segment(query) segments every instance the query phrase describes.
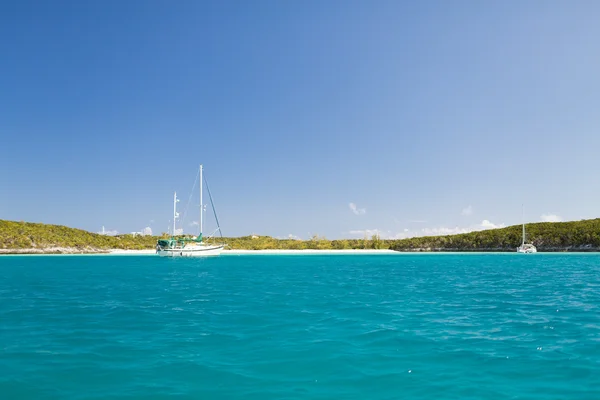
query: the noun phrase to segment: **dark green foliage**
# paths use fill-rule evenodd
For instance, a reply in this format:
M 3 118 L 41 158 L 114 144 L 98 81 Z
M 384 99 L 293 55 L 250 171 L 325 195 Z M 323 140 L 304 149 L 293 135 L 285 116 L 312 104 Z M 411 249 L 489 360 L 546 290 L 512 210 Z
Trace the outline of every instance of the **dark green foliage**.
M 398 240 L 391 244 L 390 248 L 399 251 L 514 251 L 521 244 L 522 226 L 518 225 L 499 229 L 489 230 L 456 235 L 428 237 L 422 237 Z M 600 251 L 600 219 L 551 223 L 534 223 L 526 225 L 528 242 L 533 243 L 539 251 Z

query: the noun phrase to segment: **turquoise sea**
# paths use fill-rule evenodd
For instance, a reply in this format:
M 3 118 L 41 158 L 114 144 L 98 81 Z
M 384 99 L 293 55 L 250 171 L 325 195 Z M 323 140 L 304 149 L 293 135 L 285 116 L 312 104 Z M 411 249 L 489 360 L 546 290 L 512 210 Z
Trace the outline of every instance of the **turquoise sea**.
M 397 255 L 306 255 L 302 256 L 226 255 L 211 259 L 162 259 L 152 256 L 0 256 L 0 399 L 17 399 L 600 399 L 600 255 L 548 254 L 401 254 Z

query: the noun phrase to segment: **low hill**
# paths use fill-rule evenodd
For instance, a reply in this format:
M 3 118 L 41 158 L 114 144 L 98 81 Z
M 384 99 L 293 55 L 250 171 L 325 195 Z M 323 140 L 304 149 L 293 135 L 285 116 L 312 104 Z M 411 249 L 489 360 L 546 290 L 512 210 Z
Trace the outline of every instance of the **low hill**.
M 107 236 L 65 226 L 36 223 L 0 220 L 0 249 L 36 249 L 63 248 L 78 249 L 85 252 L 89 252 L 113 249 L 143 249 L 154 248 L 156 237 L 146 236 L 121 235 L 117 236 Z
M 398 251 L 514 251 L 521 242 L 521 226 L 517 225 L 505 228 L 444 236 L 419 237 L 397 240 L 385 240 L 377 238 L 329 240 L 316 236 L 308 240 L 278 239 L 267 236 L 249 236 L 233 238 L 219 238 L 218 241 L 226 243 L 230 249 L 248 249 L 252 250 L 275 249 L 390 249 Z M 111 249 L 127 249 L 131 250 L 154 249 L 158 236 L 137 236 L 129 235 L 107 236 L 58 225 L 0 220 L 0 253 L 23 249 L 34 249 L 38 252 L 64 252 L 58 248 L 70 249 L 76 252 L 99 252 Z M 600 219 L 567 222 L 527 224 L 527 238 L 541 251 L 600 251 Z
M 394 250 L 401 251 L 515 251 L 521 242 L 522 232 L 522 225 L 517 225 L 504 228 L 466 233 L 455 235 L 428 237 L 419 237 L 394 241 L 389 247 Z M 592 219 L 571 222 L 533 223 L 526 225 L 528 243 L 533 243 L 539 251 L 600 251 L 600 219 Z

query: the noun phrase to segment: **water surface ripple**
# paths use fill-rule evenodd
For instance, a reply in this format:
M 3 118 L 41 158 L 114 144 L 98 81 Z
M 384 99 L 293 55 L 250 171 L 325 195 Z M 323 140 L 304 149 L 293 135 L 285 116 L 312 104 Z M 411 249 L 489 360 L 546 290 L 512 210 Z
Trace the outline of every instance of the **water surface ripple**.
M 200 260 L 168 260 L 145 256 L 0 256 L 0 396 L 4 399 L 395 399 L 600 399 L 600 255 L 549 254 L 401 255 L 386 256 L 347 255 L 325 256 L 229 256 Z

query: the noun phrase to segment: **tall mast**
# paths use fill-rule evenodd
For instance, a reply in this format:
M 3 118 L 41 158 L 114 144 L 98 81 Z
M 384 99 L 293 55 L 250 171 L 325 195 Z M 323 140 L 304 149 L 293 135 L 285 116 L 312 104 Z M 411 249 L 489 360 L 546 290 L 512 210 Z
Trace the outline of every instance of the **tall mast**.
M 522 203 L 522 245 L 526 244 L 525 243 L 525 230 L 524 213 L 524 207 Z
M 173 224 L 173 228 L 172 235 L 175 236 L 176 228 L 176 220 L 177 216 L 176 207 L 177 200 L 176 191 L 174 194 L 174 205 Z
M 199 179 L 200 183 L 199 182 L 200 190 L 200 221 L 199 219 L 200 236 L 198 237 L 202 237 L 203 227 L 203 167 L 204 166 L 200 165 Z

